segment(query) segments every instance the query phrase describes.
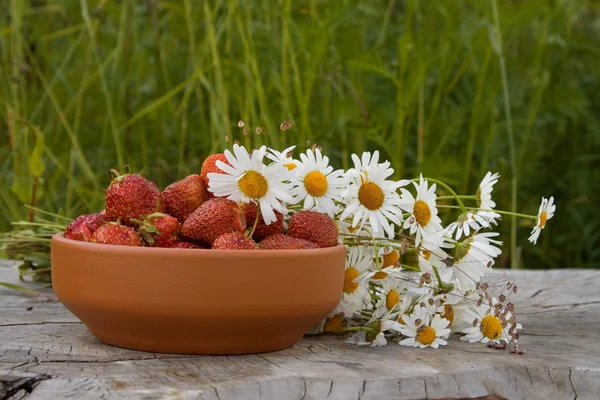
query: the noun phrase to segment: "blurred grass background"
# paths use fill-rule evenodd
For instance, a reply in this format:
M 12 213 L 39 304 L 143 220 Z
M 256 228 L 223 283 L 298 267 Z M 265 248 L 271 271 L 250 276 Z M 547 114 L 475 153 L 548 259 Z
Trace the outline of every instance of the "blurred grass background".
M 475 0 L 426 1 L 422 0 L 302 0 L 138 1 L 2 0 L 0 10 L 0 231 L 11 230 L 11 221 L 29 217 L 24 203 L 74 216 L 103 208 L 103 189 L 108 183 L 106 168 L 129 164 L 134 171 L 142 169 L 161 186 L 199 170 L 204 156 L 226 148 L 225 135 L 249 145 L 268 144 L 279 149 L 292 144 L 319 143 L 339 167 L 347 167 L 352 152 L 380 149 L 403 177 L 415 177 L 420 172 L 446 181 L 458 190 L 472 193 L 488 169 L 504 175 L 494 192 L 499 208 L 511 208 L 511 157 L 507 129 L 510 122 L 514 131 L 519 210 L 536 214 L 542 196 L 554 195 L 559 209 L 535 248 L 526 242 L 531 225 L 518 225 L 518 252 L 523 268 L 600 267 L 600 70 L 600 2 L 580 0 L 498 0 L 498 25 L 493 18 L 493 1 Z M 265 128 L 261 134 L 242 135 L 236 121 Z M 504 242 L 509 243 L 510 219 L 501 224 Z M 282 133 L 278 128 L 283 119 L 291 121 L 294 128 Z M 500 55 L 504 56 L 507 81 L 503 89 Z M 507 254 L 498 264 L 509 265 Z

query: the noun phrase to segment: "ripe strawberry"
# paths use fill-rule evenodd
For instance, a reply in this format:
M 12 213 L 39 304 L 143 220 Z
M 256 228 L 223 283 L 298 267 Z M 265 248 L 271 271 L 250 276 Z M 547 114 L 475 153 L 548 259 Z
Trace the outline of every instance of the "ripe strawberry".
M 200 175 L 190 175 L 185 178 L 168 186 L 162 193 L 162 198 L 166 206 L 167 212 L 176 218 L 179 222 L 183 223 L 187 218 L 193 212 L 203 203 L 209 198 L 203 179 Z
M 211 246 L 216 238 L 225 233 L 234 232 L 244 233 L 246 228 L 246 221 L 243 213 L 235 202 L 222 198 L 216 198 L 205 202 L 188 217 L 182 226 L 181 231 L 182 236 L 192 241 L 198 241 Z
M 170 247 L 179 241 L 178 235 L 182 226 L 177 219 L 169 215 L 158 213 L 154 213 L 147 216 L 143 222 L 132 218 L 132 222 L 138 223 L 140 226 L 138 233 L 141 235 L 145 242 L 154 247 Z
M 67 227 L 65 231 L 64 237 L 69 239 L 81 241 L 90 242 L 95 231 L 107 222 L 103 214 L 88 214 L 86 215 L 82 215 L 73 220 Z
M 258 250 L 259 246 L 251 239 L 242 233 L 236 232 L 221 234 L 213 243 L 212 249 L 225 250 Z
M 283 234 L 275 234 L 261 241 L 259 245 L 262 249 L 269 250 L 281 250 L 304 249 L 312 249 L 320 247 L 316 244 L 306 240 L 294 238 L 290 236 Z
M 179 241 L 170 246 L 171 248 L 182 249 L 199 249 L 202 248 L 192 243 L 183 241 Z
M 111 183 L 106 192 L 106 204 L 105 208 L 108 219 L 115 220 L 121 219 L 121 222 L 127 225 L 131 225 L 130 218 L 141 220 L 147 215 L 157 212 L 165 212 L 166 210 L 160 196 L 160 192 L 156 184 L 136 174 L 129 174 L 118 176 L 118 172 L 111 170 L 116 176 Z
M 253 240 L 260 241 L 270 236 L 283 233 L 283 215 L 275 210 L 275 213 L 277 220 L 269 225 L 265 224 L 264 220 L 261 216 L 256 229 L 253 235 Z M 240 207 L 244 212 L 248 228 L 252 228 L 254 224 L 256 216 L 257 207 L 256 203 L 252 202 L 250 203 L 244 203 L 240 204 Z
M 209 180 L 207 176 L 210 173 L 218 173 L 222 175 L 223 171 L 215 165 L 217 161 L 221 161 L 228 165 L 231 165 L 227 160 L 223 153 L 217 153 L 219 154 L 214 154 L 207 157 L 204 162 L 201 168 L 201 176 L 207 189 L 209 188 Z M 209 191 L 208 194 L 211 199 L 215 197 L 213 193 Z
M 338 244 L 339 231 L 337 226 L 333 220 L 327 215 L 322 213 L 311 211 L 302 211 L 293 215 L 289 222 L 288 231 L 288 235 L 293 237 L 310 241 L 317 244 L 320 247 L 332 247 Z
M 94 234 L 92 238 L 92 242 L 102 244 L 107 244 L 125 246 L 143 246 L 143 242 L 141 237 L 133 228 L 115 223 L 107 223 L 99 228 Z

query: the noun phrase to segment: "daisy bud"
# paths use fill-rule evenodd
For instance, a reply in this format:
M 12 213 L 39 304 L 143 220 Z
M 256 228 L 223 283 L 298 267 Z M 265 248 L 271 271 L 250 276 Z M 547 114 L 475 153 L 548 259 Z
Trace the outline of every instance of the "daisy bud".
M 516 318 L 513 316 L 512 315 L 509 321 L 511 324 L 515 325 L 516 321 Z
M 488 260 L 487 267 L 487 268 L 491 268 L 493 266 L 493 262 L 490 260 L 489 262 Z
M 478 299 L 476 304 L 477 304 L 478 307 L 482 305 L 482 303 L 483 303 L 481 298 L 479 299 Z
M 422 322 L 422 320 L 420 319 L 416 319 L 415 322 L 415 326 L 420 326 Z
M 281 123 L 280 128 L 283 131 L 289 130 L 287 129 L 291 128 L 291 123 L 289 121 L 285 120 Z
M 248 133 L 248 130 L 245 126 L 242 131 L 242 132 L 245 137 Z
M 259 134 L 257 135 L 261 134 L 261 133 L 263 130 L 263 128 L 259 126 L 256 128 L 256 134 Z
M 307 148 L 308 147 L 310 146 L 310 141 L 307 140 L 305 144 Z
M 517 294 L 517 290 L 518 290 L 516 285 L 514 286 L 513 287 L 513 293 L 516 294 Z
M 423 302 L 421 302 L 420 305 L 420 307 L 425 308 L 426 306 L 427 305 Z
M 245 124 L 244 123 L 241 119 L 238 123 L 238 127 L 242 128 L 242 126 L 243 128 Z
M 431 298 L 429 298 L 428 302 L 430 306 L 433 306 L 434 304 L 434 300 Z
M 509 302 L 506 307 L 507 307 L 508 310 L 512 312 L 514 311 L 514 304 L 510 302 Z
M 504 303 L 506 300 L 506 296 L 503 294 L 502 293 L 499 297 L 499 301 L 502 303 Z
M 229 135 L 226 135 L 225 138 L 225 142 L 229 142 L 230 138 Z
M 481 286 L 481 289 L 485 291 L 486 290 L 487 290 L 489 286 L 488 283 L 484 282 L 485 283 L 481 283 L 480 288 Z
M 240 144 L 239 140 L 235 140 L 234 143 L 234 144 L 239 145 Z
M 477 326 L 478 320 L 479 319 L 474 319 L 472 323 L 473 328 L 474 327 Z

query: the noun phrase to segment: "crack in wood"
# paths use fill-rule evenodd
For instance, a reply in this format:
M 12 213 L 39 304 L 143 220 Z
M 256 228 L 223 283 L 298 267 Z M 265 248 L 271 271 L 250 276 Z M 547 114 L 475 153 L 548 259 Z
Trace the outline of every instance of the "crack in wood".
M 32 393 L 36 385 L 40 382 L 52 378 L 48 375 L 40 374 L 28 377 L 19 377 L 0 375 L 0 400 L 6 400 L 10 399 L 22 391 L 27 395 Z

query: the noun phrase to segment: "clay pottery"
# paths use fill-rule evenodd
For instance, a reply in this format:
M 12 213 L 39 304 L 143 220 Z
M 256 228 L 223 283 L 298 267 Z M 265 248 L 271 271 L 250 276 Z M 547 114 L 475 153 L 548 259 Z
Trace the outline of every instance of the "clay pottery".
M 94 336 L 104 343 L 126 348 L 153 352 L 187 354 L 242 354 L 268 352 L 284 349 L 298 342 L 305 333 L 335 308 L 342 295 L 346 249 L 342 244 L 331 248 L 303 250 L 203 250 L 127 247 L 89 243 L 65 239 L 61 233 L 52 238 L 51 250 L 53 286 L 58 299 L 83 322 Z

